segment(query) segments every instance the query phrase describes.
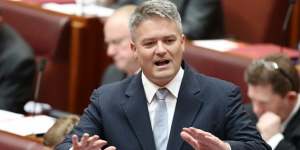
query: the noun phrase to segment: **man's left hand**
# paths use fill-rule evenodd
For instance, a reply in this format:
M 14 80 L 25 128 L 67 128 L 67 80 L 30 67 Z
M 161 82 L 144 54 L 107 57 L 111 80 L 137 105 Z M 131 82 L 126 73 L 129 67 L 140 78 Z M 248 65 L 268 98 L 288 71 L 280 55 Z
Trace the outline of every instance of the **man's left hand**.
M 224 142 L 217 137 L 208 132 L 202 131 L 204 130 L 197 129 L 193 127 L 189 127 L 191 128 L 183 128 L 183 131 L 181 132 L 181 136 L 183 140 L 190 144 L 195 150 L 230 150 L 230 146 L 229 144 Z

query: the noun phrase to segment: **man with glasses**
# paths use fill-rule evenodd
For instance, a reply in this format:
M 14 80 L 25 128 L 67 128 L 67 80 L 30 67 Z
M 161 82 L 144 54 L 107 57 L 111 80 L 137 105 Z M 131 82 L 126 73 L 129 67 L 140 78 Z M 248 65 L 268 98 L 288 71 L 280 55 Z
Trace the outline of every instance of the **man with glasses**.
M 105 84 L 110 83 L 121 80 L 129 76 L 134 74 L 138 71 L 139 67 L 137 61 L 133 56 L 133 52 L 130 47 L 130 34 L 128 24 L 130 15 L 132 14 L 136 7 L 135 5 L 126 5 L 116 10 L 113 15 L 109 17 L 105 24 L 104 29 L 105 41 L 107 44 L 107 52 L 106 50 L 107 55 L 113 59 L 114 63 L 107 68 L 102 78 L 101 84 Z
M 298 95 L 299 89 L 299 77 L 296 69 L 288 57 L 284 55 L 277 54 L 266 57 L 266 58 L 254 61 L 247 69 L 245 73 L 245 79 L 248 84 L 248 95 L 252 102 L 253 111 L 257 118 L 257 127 L 265 141 L 275 150 L 300 150 L 300 99 Z

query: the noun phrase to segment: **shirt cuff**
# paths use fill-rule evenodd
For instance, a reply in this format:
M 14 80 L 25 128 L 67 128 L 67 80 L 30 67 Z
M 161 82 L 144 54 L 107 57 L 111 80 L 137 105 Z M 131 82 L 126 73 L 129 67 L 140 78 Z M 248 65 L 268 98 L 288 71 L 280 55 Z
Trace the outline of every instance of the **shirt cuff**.
M 228 142 L 224 142 L 227 144 L 228 150 L 231 150 L 231 147 L 229 143 Z
M 268 140 L 267 139 L 267 144 L 269 144 L 271 146 L 272 150 L 274 150 L 280 142 L 280 141 L 284 139 L 284 137 L 282 133 L 278 133 L 273 136 Z

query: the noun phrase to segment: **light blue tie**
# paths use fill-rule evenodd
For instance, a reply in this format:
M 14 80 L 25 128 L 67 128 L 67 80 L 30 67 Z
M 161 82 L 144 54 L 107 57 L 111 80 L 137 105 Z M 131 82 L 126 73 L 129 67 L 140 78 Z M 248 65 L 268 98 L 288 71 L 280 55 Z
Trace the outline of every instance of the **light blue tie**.
M 168 130 L 169 132 L 168 125 L 168 116 L 166 104 L 165 100 L 168 94 L 168 90 L 165 88 L 160 88 L 162 89 L 158 89 L 158 90 L 155 95 L 156 95 L 157 105 L 154 115 L 153 128 L 154 139 L 155 139 L 156 150 L 165 150 L 167 149 L 168 137 Z

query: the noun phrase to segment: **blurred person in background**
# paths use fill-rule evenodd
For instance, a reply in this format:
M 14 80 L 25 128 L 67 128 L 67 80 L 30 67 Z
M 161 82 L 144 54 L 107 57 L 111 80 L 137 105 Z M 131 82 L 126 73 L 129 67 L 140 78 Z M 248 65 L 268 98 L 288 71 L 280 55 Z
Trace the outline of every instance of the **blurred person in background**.
M 0 12 L 0 109 L 6 110 L 19 113 L 24 113 L 23 107 L 26 102 L 32 99 L 33 93 L 35 72 L 36 68 L 34 56 L 33 51 L 17 33 L 7 24 L 6 24 L 1 16 L 1 10 Z
M 183 28 L 183 32 L 189 40 L 209 39 L 224 38 L 224 31 L 223 14 L 222 5 L 220 0 L 169 0 L 176 5 L 181 16 L 182 20 Z M 146 0 L 97 0 L 101 3 L 106 6 L 116 8 L 126 4 L 135 4 L 137 5 L 141 3 Z
M 134 11 L 136 7 L 135 5 L 128 5 L 121 7 L 114 12 L 112 16 L 109 17 L 105 23 L 104 29 L 105 41 L 107 44 L 107 52 L 106 50 L 107 55 L 113 59 L 114 64 L 111 64 L 106 70 L 102 78 L 102 84 L 110 83 L 121 80 L 138 72 L 139 68 L 138 61 L 133 57 L 133 52 L 130 47 L 130 33 L 128 25 L 130 16 Z
M 300 108 L 299 85 L 299 76 L 295 67 L 287 56 L 279 54 L 267 56 L 266 58 L 254 61 L 247 69 L 245 75 L 245 79 L 248 84 L 248 95 L 252 102 L 252 109 L 257 118 L 257 127 L 265 141 L 271 146 L 273 150 L 300 150 Z

